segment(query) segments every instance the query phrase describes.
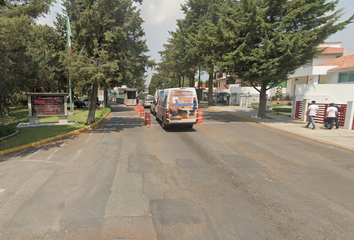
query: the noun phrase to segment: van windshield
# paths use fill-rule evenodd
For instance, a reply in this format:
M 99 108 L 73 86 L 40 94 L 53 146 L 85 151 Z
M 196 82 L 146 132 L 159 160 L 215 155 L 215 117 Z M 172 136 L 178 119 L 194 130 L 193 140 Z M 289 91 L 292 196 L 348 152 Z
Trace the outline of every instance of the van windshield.
M 153 101 L 155 99 L 152 97 L 146 97 L 146 101 Z

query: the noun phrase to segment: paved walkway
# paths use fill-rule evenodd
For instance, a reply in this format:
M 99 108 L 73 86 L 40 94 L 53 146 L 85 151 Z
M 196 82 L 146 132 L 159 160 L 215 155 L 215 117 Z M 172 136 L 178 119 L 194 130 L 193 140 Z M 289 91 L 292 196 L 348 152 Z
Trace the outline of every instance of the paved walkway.
M 261 123 L 270 127 L 285 131 L 308 138 L 322 142 L 338 146 L 354 151 L 354 130 L 336 129 L 335 128 L 331 130 L 322 129 L 323 124 L 316 124 L 316 130 L 312 130 L 311 128 L 303 128 L 307 124 L 300 120 L 293 119 L 288 116 L 284 115 L 279 115 L 268 113 L 267 114 L 268 119 L 255 119 L 255 116 L 257 116 L 258 110 L 236 106 L 229 106 L 222 105 L 210 107 L 208 108 L 215 111 L 221 111 L 226 112 L 240 116 L 252 118 Z M 206 103 L 201 103 L 199 107 L 206 107 Z

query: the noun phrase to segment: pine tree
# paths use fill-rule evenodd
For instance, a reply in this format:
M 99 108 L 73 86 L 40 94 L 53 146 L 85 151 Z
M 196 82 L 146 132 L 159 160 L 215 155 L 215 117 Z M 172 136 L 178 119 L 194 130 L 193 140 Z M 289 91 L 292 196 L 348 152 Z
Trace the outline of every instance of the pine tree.
M 263 118 L 266 117 L 266 91 L 282 82 L 287 80 L 288 76 L 298 68 L 314 57 L 318 52 L 317 46 L 322 43 L 331 35 L 342 29 L 353 20 L 354 16 L 343 22 L 337 23 L 341 15 L 341 10 L 335 10 L 338 1 L 314 0 L 243 0 L 233 3 L 234 7 L 230 9 L 225 9 L 226 14 L 220 19 L 218 24 L 219 28 L 218 40 L 222 45 L 224 64 L 244 81 L 251 83 L 255 88 L 260 85 L 260 104 L 258 116 Z

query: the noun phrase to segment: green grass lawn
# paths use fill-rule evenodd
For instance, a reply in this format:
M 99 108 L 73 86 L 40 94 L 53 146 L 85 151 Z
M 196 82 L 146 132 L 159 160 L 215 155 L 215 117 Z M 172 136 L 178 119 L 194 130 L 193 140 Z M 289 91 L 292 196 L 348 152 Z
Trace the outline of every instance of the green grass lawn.
M 0 151 L 9 149 L 21 146 L 39 141 L 67 133 L 86 127 L 85 123 L 88 115 L 88 110 L 74 110 L 74 115 L 68 116 L 68 121 L 76 121 L 80 124 L 74 125 L 46 126 L 40 127 L 22 128 L 17 136 L 11 138 L 0 143 Z M 28 114 L 28 110 L 27 106 L 21 105 L 17 105 L 10 108 L 9 121 L 6 125 L 13 127 L 15 127 L 20 123 L 29 123 Z M 104 114 L 110 111 L 110 107 L 105 109 L 96 109 L 95 120 L 96 122 L 100 120 Z M 40 118 L 40 123 L 49 122 L 59 122 L 58 117 L 49 117 L 45 118 Z

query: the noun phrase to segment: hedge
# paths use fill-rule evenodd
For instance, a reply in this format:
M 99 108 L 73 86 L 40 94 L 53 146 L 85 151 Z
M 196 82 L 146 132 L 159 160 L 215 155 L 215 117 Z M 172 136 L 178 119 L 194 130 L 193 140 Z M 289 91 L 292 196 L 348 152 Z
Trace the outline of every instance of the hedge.
M 16 132 L 16 129 L 12 127 L 6 126 L 4 126 L 0 125 L 0 138 L 7 136 Z
M 272 110 L 276 112 L 280 112 L 291 113 L 292 112 L 292 108 L 284 107 L 273 107 L 273 109 Z

